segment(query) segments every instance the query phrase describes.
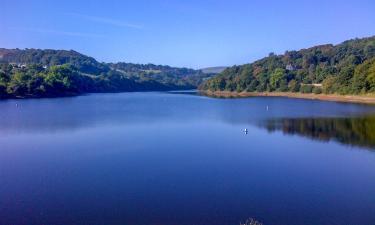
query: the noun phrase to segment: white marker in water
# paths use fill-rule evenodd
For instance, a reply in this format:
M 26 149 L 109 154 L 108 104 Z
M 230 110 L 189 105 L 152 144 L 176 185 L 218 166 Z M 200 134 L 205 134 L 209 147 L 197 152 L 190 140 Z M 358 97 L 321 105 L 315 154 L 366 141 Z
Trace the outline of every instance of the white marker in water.
M 267 112 L 269 110 L 269 106 L 267 104 L 266 108 Z

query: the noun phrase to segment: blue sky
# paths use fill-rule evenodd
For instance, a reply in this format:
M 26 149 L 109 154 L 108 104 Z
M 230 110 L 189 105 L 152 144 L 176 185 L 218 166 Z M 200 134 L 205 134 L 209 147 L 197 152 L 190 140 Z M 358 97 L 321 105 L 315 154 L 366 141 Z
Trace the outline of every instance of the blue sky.
M 375 0 L 337 1 L 322 0 L 308 1 L 270 1 L 232 0 L 228 1 L 212 0 L 169 1 L 165 0 L 146 1 L 142 0 L 136 1 L 79 1 L 75 0 L 55 1 L 42 1 L 0 0 L 0 47 L 11 48 L 37 48 L 72 49 L 94 57 L 99 61 L 112 62 L 123 61 L 137 63 L 147 63 L 164 64 L 197 68 L 248 63 L 265 56 L 270 52 L 282 53 L 286 50 L 295 50 L 319 44 L 330 43 L 336 44 L 348 39 L 375 35 Z

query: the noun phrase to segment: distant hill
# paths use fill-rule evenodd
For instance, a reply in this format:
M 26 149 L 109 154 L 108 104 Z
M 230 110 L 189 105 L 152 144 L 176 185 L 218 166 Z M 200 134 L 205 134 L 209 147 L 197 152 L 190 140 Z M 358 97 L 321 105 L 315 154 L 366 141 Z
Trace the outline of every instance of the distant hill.
M 8 49 L 0 48 L 0 98 L 29 97 L 43 97 L 73 95 L 82 93 L 99 92 L 145 91 L 174 90 L 178 90 L 195 89 L 206 79 L 214 75 L 208 74 L 198 70 L 150 64 L 114 63 L 103 63 L 99 62 L 93 58 L 82 54 L 73 50 L 29 49 Z
M 0 48 L 0 62 L 7 63 L 36 64 L 40 64 L 44 66 L 48 66 L 68 64 L 75 66 L 77 69 L 83 73 L 85 73 L 97 75 L 108 72 L 110 69 L 108 65 L 101 63 L 97 62 L 94 58 L 84 55 L 73 50 L 68 51 L 66 50 L 56 50 L 48 49 L 44 50 L 38 49 L 8 49 Z
M 349 40 L 337 45 L 330 44 L 317 46 L 297 51 L 288 51 L 281 55 L 277 55 L 272 53 L 269 56 L 249 64 L 238 66 L 229 67 L 219 74 L 205 82 L 199 89 L 212 91 L 261 92 L 287 92 L 320 93 L 357 94 L 370 93 L 375 93 L 375 35 L 373 37 Z
M 199 69 L 204 73 L 213 74 L 217 74 L 222 72 L 228 67 L 218 66 L 216 67 L 210 67 Z
M 118 63 L 112 63 L 108 64 L 110 68 L 122 73 L 127 77 L 137 80 L 153 80 L 158 81 L 164 84 L 172 84 L 186 86 L 187 89 L 194 89 L 198 87 L 203 81 L 203 80 L 213 76 L 213 73 L 204 73 L 200 70 L 196 70 L 188 68 L 182 68 L 172 67 L 164 65 L 144 64 L 137 64 L 120 62 Z

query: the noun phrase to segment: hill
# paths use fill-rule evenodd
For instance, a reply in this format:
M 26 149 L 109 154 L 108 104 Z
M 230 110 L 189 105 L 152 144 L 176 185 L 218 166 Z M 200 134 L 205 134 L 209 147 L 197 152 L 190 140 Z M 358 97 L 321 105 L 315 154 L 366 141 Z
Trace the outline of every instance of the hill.
M 102 92 L 145 91 L 178 90 L 198 88 L 196 87 L 213 74 L 206 74 L 199 70 L 149 64 L 115 63 L 103 63 L 99 62 L 93 58 L 82 54 L 75 51 L 57 50 L 48 49 L 44 50 L 38 49 L 8 49 L 0 48 L 0 98 L 29 97 L 42 97 L 75 95 L 83 93 Z
M 56 50 L 48 49 L 44 50 L 38 49 L 27 49 L 23 50 L 19 49 L 8 49 L 0 48 L 0 63 L 25 64 L 27 65 L 32 64 L 40 64 L 44 66 L 50 66 L 68 64 L 75 66 L 77 69 L 83 73 L 85 73 L 97 75 L 108 72 L 110 69 L 107 64 L 97 62 L 94 58 L 84 55 L 73 50 L 68 51 L 66 50 Z
M 349 40 L 337 45 L 330 44 L 317 46 L 297 51 L 288 51 L 281 55 L 272 54 L 271 52 L 269 56 L 252 63 L 228 68 L 216 76 L 208 80 L 200 86 L 200 90 L 219 91 L 246 92 L 297 92 L 308 93 L 345 94 L 358 94 L 371 93 L 375 92 L 375 35 L 373 37 Z
M 201 69 L 200 70 L 204 73 L 205 73 L 212 74 L 210 73 L 217 74 L 222 72 L 228 67 L 219 66 L 217 67 L 209 67 Z
M 164 65 L 144 64 L 137 64 L 120 62 L 118 63 L 109 63 L 110 68 L 116 71 L 121 73 L 127 77 L 131 79 L 138 80 L 154 80 L 167 85 L 176 85 L 185 89 L 193 89 L 197 88 L 199 84 L 203 83 L 203 80 L 215 74 L 211 73 L 205 73 L 200 70 L 196 70 L 187 68 L 182 68 L 172 67 Z

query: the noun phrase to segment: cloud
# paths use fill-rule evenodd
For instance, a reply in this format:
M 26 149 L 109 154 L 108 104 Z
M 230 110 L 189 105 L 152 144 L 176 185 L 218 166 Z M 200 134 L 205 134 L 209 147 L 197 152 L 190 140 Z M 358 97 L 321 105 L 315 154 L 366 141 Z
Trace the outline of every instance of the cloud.
M 68 36 L 82 37 L 97 38 L 101 38 L 105 36 L 98 34 L 87 33 L 77 32 L 63 31 L 47 29 L 37 28 L 20 28 L 16 27 L 18 28 L 10 28 L 13 30 L 26 31 L 42 33 L 49 34 L 61 35 Z
M 90 21 L 105 24 L 113 26 L 129 28 L 136 29 L 143 29 L 143 26 L 136 24 L 126 22 L 109 18 L 93 16 L 75 13 L 68 13 L 65 15 L 68 15 L 77 17 Z

